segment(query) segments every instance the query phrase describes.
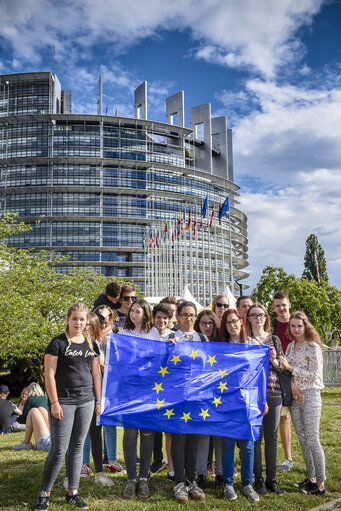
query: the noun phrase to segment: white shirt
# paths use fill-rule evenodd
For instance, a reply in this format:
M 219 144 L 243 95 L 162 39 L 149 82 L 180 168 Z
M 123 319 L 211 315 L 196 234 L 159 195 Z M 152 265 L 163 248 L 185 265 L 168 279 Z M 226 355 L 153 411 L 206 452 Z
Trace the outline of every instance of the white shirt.
M 123 329 L 123 327 L 119 328 L 118 334 L 129 336 L 132 336 L 146 339 L 155 340 L 161 340 L 160 337 L 159 333 L 156 327 L 152 327 L 150 331 L 147 334 L 145 331 L 139 332 L 137 332 L 134 330 Z
M 198 332 L 194 331 L 190 332 L 183 332 L 180 330 L 175 331 L 177 332 L 172 332 L 168 337 L 168 339 L 173 338 L 174 338 L 179 341 L 202 341 Z M 208 341 L 207 335 L 201 334 L 205 339 L 205 341 Z

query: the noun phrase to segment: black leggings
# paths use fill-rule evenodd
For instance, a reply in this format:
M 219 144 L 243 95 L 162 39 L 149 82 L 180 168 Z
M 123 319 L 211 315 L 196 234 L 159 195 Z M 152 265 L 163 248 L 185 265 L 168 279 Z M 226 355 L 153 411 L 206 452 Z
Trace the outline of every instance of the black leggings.
M 197 456 L 197 451 L 198 435 L 188 434 L 172 434 L 171 454 L 174 468 L 175 478 L 175 483 L 177 484 L 182 482 L 185 483 L 187 478 L 189 483 L 193 483 L 195 479 L 195 475 Z
M 103 471 L 102 456 L 102 428 L 100 425 L 96 426 L 96 421 L 97 417 L 94 411 L 90 427 L 91 448 L 95 469 L 95 473 L 99 473 Z

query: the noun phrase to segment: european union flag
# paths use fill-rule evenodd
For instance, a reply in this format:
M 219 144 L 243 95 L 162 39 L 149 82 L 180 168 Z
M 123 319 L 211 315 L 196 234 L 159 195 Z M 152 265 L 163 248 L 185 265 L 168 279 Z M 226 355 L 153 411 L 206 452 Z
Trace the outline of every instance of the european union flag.
M 175 344 L 121 335 L 112 334 L 109 342 L 103 386 L 102 411 L 99 424 L 138 428 L 142 429 L 175 433 L 207 434 L 255 441 L 258 437 L 266 400 L 269 360 L 269 347 L 244 344 L 205 342 L 181 341 Z

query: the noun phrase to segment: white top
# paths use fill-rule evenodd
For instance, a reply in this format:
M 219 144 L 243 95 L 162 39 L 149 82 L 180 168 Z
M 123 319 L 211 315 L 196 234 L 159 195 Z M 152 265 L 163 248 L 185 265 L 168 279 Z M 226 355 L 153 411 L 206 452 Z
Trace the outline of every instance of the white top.
M 167 341 L 170 335 L 173 331 L 171 329 L 167 329 L 165 333 L 163 334 L 159 334 L 160 336 L 160 340 L 163 341 Z
M 194 331 L 190 332 L 183 332 L 180 330 L 175 331 L 177 332 L 172 332 L 169 336 L 168 338 L 174 338 L 179 341 L 202 341 L 198 332 Z M 205 339 L 203 340 L 208 341 L 207 335 L 201 334 Z
M 300 390 L 317 389 L 324 389 L 323 380 L 323 361 L 322 350 L 316 342 L 309 343 L 305 341 L 297 348 L 295 348 L 295 342 L 291 342 L 288 346 L 286 353 L 286 357 L 289 363 L 294 368 L 292 373 L 294 382 Z
M 143 331 L 141 332 L 136 332 L 135 330 L 131 330 L 125 329 L 121 327 L 122 328 L 119 328 L 118 334 L 148 339 L 153 340 L 161 340 L 160 337 L 159 333 L 156 327 L 152 327 L 150 331 L 147 333 Z

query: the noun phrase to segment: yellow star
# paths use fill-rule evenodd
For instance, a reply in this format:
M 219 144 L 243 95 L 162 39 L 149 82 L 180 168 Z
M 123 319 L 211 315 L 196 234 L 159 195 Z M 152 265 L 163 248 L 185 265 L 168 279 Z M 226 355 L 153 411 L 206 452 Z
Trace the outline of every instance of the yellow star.
M 190 416 L 190 412 L 188 413 L 183 412 L 183 417 L 181 417 L 181 420 L 185 420 L 185 422 L 186 424 L 188 420 L 192 420 L 192 418 Z
M 220 383 L 218 387 L 217 388 L 221 390 L 221 394 L 223 391 L 224 390 L 228 390 L 227 387 L 227 383 L 225 382 L 220 381 Z
M 158 384 L 155 382 L 154 381 L 155 385 L 154 388 L 151 390 L 156 390 L 157 394 L 161 391 L 165 391 L 164 390 L 162 387 L 162 383 Z
M 158 400 L 157 398 L 157 403 L 154 405 L 157 406 L 158 410 L 164 405 L 164 401 L 166 400 L 162 399 L 164 400 Z
M 223 403 L 221 401 L 221 397 L 215 398 L 217 397 L 214 397 L 214 401 L 211 403 L 213 404 L 217 407 L 220 403 L 221 406 Z
M 199 358 L 199 350 L 192 350 L 191 354 L 188 356 L 191 357 L 193 358 L 194 361 L 198 356 Z
M 168 420 L 170 417 L 170 416 L 175 415 L 173 412 L 174 409 L 168 410 L 167 408 L 166 411 L 163 415 L 167 416 Z
M 210 417 L 210 415 L 208 413 L 208 409 L 206 410 L 201 409 L 201 414 L 200 412 L 199 416 L 202 416 L 204 421 L 205 421 L 206 417 Z
M 177 355 L 173 355 L 173 358 L 169 361 L 174 362 L 175 366 L 178 362 L 181 362 L 180 355 L 176 356 Z
M 211 367 L 213 366 L 213 363 L 217 363 L 217 361 L 215 359 L 215 354 L 213 357 L 209 356 L 208 355 L 208 359 L 207 362 L 210 363 Z
M 223 370 L 219 369 L 219 375 L 221 379 L 225 377 L 227 374 L 228 376 L 227 370 L 225 369 Z
M 162 374 L 162 378 L 163 376 L 164 378 L 165 374 L 169 374 L 168 370 L 167 372 L 168 367 L 161 367 L 160 365 L 160 371 L 157 372 Z

